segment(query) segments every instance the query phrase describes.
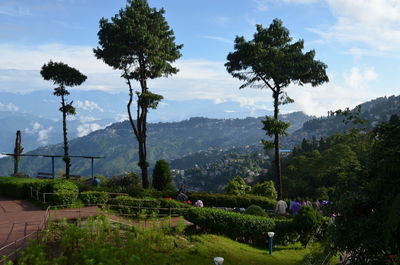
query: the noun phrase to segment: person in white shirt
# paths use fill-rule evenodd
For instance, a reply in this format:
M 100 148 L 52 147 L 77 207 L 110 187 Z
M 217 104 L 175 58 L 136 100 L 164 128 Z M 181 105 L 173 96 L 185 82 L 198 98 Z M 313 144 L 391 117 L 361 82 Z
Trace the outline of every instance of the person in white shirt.
M 284 200 L 280 200 L 276 203 L 275 212 L 275 213 L 284 215 L 286 214 L 287 204 Z

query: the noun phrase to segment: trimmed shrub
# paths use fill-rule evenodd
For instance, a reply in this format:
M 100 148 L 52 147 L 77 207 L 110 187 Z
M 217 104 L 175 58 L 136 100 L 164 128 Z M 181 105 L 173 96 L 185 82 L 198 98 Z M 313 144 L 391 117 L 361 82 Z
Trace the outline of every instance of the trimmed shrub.
M 97 191 L 84 191 L 86 192 L 82 192 L 79 194 L 79 198 L 86 204 L 106 204 L 109 198 L 109 194 L 107 192 Z
M 167 210 L 161 210 L 160 213 L 165 214 L 181 214 L 185 211 L 194 206 L 188 205 L 190 204 L 180 202 L 176 200 L 160 199 L 159 198 L 161 208 L 170 208 Z
M 270 230 L 275 232 L 274 241 L 280 244 L 284 244 L 294 242 L 299 238 L 296 232 L 295 232 L 292 219 L 280 220 L 258 216 L 230 212 L 218 209 L 206 208 L 192 208 L 184 212 L 185 219 L 197 225 L 207 232 L 224 235 L 236 240 L 261 246 L 265 246 L 268 238 L 267 234 Z
M 207 232 L 224 235 L 236 240 L 259 245 L 265 245 L 268 231 L 273 231 L 275 224 L 273 220 L 268 218 L 257 216 L 248 215 L 216 209 L 208 208 L 192 208 L 185 212 L 184 215 L 185 219 L 199 226 Z
M 276 201 L 262 196 L 250 195 L 246 195 L 240 196 L 223 194 L 201 193 L 195 193 L 190 192 L 186 193 L 191 201 L 203 200 L 204 206 L 209 207 L 227 207 L 231 208 L 236 207 L 241 207 L 246 208 L 252 205 L 257 205 L 264 209 L 274 210 L 275 208 Z
M 250 205 L 246 210 L 245 212 L 246 214 L 259 216 L 268 217 L 267 213 L 259 206 L 257 205 Z
M 30 191 L 29 186 L 32 185 L 44 185 L 50 180 L 45 180 L 32 178 L 6 177 L 0 177 L 0 194 L 6 196 L 8 196 L 19 199 L 24 199 L 29 198 L 29 193 Z
M 145 210 L 144 212 L 152 214 L 154 214 L 158 213 L 158 209 L 140 209 L 143 208 L 160 208 L 160 201 L 156 199 L 152 198 L 135 198 L 128 196 L 117 196 L 113 203 L 113 208 L 117 208 L 121 213 L 128 214 L 134 214 L 138 215 L 139 214 Z
M 67 205 L 71 204 L 75 202 L 78 196 L 78 188 L 76 184 L 70 181 L 62 179 L 57 179 L 49 182 L 49 186 L 47 185 L 44 187 L 50 189 L 50 192 L 55 193 L 50 196 L 50 203 L 57 205 Z

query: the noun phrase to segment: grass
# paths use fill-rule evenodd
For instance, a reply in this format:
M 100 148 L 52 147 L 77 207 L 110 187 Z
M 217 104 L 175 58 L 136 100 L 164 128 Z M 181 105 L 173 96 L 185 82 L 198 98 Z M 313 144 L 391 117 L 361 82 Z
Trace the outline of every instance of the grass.
M 300 244 L 291 245 L 286 247 L 275 247 L 272 255 L 269 255 L 268 250 L 255 248 L 245 244 L 239 243 L 228 238 L 216 235 L 208 234 L 192 236 L 189 240 L 193 243 L 193 247 L 181 250 L 177 250 L 175 254 L 170 256 L 171 264 L 191 264 L 195 265 L 212 264 L 213 257 L 222 256 L 225 260 L 224 264 L 230 265 L 233 264 L 259 265 L 263 264 L 274 265 L 292 265 L 301 264 L 301 261 L 304 259 L 305 255 L 309 253 L 309 249 L 302 248 Z

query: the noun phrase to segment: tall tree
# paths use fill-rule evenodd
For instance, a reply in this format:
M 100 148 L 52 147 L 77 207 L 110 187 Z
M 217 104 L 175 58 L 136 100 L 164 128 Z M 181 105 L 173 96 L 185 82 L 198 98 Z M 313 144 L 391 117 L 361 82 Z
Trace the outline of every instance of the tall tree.
M 129 89 L 129 100 L 127 105 L 127 109 L 130 123 L 139 146 L 139 167 L 141 168 L 142 184 L 144 188 L 148 188 L 149 184 L 147 171 L 148 167 L 146 143 L 147 121 L 148 108 L 155 109 L 163 96 L 150 92 L 147 83 L 148 79 L 155 79 L 163 76 L 167 77 L 178 72 L 178 69 L 170 64 L 181 56 L 180 50 L 184 45 L 176 45 L 174 34 L 164 17 L 164 9 L 157 10 L 154 8 L 150 8 L 146 0 L 128 0 L 128 5 L 117 14 L 109 20 L 104 18 L 100 19 L 100 29 L 98 33 L 100 47 L 94 49 L 95 56 L 114 68 L 122 71 L 121 77 L 125 79 Z M 136 108 L 136 119 L 135 122 L 131 112 L 131 106 L 134 94 L 136 94 L 137 107 Z M 131 80 L 138 80 L 140 88 L 135 91 Z
M 313 50 L 303 53 L 304 42 L 302 40 L 292 43 L 292 39 L 289 34 L 289 30 L 282 25 L 282 21 L 278 19 L 274 19 L 272 24 L 267 28 L 263 28 L 262 25 L 256 25 L 256 32 L 252 40 L 246 41 L 244 37 L 236 37 L 234 47 L 235 51 L 228 54 L 227 58 L 228 62 L 225 65 L 228 72 L 234 77 L 244 82 L 239 88 L 251 87 L 256 88 L 266 88 L 272 91 L 274 114 L 273 118 L 268 117 L 263 121 L 266 134 L 274 137 L 274 142 L 263 141 L 265 148 L 268 149 L 274 147 L 275 151 L 276 179 L 278 199 L 282 199 L 281 167 L 279 151 L 279 135 L 285 135 L 289 124 L 278 119 L 279 111 L 279 105 L 290 103 L 294 101 L 285 93 L 285 88 L 292 83 L 300 85 L 309 84 L 316 86 L 329 81 L 326 71 L 327 66 L 323 63 L 314 59 L 315 51 Z
M 16 133 L 16 138 L 14 150 L 14 174 L 17 174 L 19 171 L 19 166 L 20 156 L 22 153 L 24 149 L 22 146 L 21 141 L 21 131 L 18 130 Z
M 47 64 L 43 65 L 40 73 L 44 79 L 48 81 L 52 81 L 56 86 L 53 93 L 56 96 L 61 97 L 61 106 L 59 110 L 62 112 L 63 121 L 63 133 L 64 151 L 64 155 L 63 159 L 65 163 L 66 167 L 65 174 L 67 179 L 69 178 L 70 168 L 71 164 L 69 155 L 69 151 L 67 133 L 67 115 L 76 115 L 76 111 L 73 105 L 73 101 L 67 102 L 66 97 L 71 93 L 64 87 L 68 86 L 71 87 L 80 85 L 88 78 L 76 69 L 68 66 L 68 65 L 61 62 L 53 62 L 51 61 Z

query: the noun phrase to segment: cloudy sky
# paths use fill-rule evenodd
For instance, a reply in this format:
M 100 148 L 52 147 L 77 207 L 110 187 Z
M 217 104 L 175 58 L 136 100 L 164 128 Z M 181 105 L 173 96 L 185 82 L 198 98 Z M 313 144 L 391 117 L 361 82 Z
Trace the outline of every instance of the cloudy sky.
M 219 117 L 235 117 L 235 113 L 256 115 L 272 109 L 271 93 L 267 90 L 239 89 L 240 82 L 232 78 L 224 68 L 227 54 L 233 50 L 233 41 L 236 35 L 250 39 L 255 31 L 255 24 L 269 25 L 275 17 L 281 19 L 295 40 L 304 38 L 305 50 L 316 49 L 316 58 L 328 64 L 329 83 L 316 88 L 292 86 L 286 90 L 296 102 L 284 108 L 286 112 L 300 110 L 317 116 L 324 115 L 330 110 L 346 107 L 353 107 L 362 102 L 379 97 L 399 94 L 397 78 L 400 68 L 400 1 L 395 0 L 202 0 L 149 0 L 149 6 L 166 9 L 166 18 L 175 33 L 177 44 L 184 44 L 183 56 L 174 64 L 181 70 L 175 77 L 150 81 L 150 90 L 165 96 L 165 101 L 159 110 L 151 112 L 151 121 L 184 119 L 191 115 Z M 125 99 L 127 95 L 127 88 L 119 73 L 95 58 L 92 51 L 97 44 L 98 21 L 102 17 L 109 18 L 127 3 L 122 0 L 1 0 L 0 5 L 0 110 L 36 112 L 35 104 L 26 104 L 27 99 L 47 104 L 52 100 L 51 84 L 42 80 L 39 71 L 42 65 L 50 60 L 61 61 L 75 67 L 88 76 L 88 80 L 81 87 L 71 89 L 71 96 L 79 110 L 88 111 L 82 119 L 112 118 L 119 120 L 125 117 Z

